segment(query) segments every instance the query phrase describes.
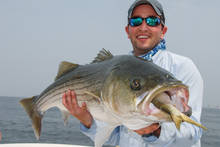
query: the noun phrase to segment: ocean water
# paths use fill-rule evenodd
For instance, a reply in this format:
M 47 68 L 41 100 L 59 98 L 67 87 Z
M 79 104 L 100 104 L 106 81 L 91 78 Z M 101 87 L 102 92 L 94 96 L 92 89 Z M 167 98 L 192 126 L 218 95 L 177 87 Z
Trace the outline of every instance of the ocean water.
M 86 136 L 79 131 L 79 121 L 74 118 L 75 117 L 70 117 L 67 126 L 64 126 L 61 114 L 57 108 L 53 108 L 48 111 L 45 115 L 43 119 L 41 136 L 39 141 L 36 140 L 31 125 L 31 123 L 26 113 L 19 103 L 20 98 L 4 97 L 0 97 L 0 130 L 2 133 L 2 140 L 0 144 L 13 143 L 53 143 L 64 144 L 87 145 L 93 145 L 93 142 Z M 208 131 L 204 131 L 201 141 L 203 147 L 220 147 L 220 110 L 211 108 L 204 108 L 203 111 L 201 120 L 203 125 L 205 125 L 208 129 Z

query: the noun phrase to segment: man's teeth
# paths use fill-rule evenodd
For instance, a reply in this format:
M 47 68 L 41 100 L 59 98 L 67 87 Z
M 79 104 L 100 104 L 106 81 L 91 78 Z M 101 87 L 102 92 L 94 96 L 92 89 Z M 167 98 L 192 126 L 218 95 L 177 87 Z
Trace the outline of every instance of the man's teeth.
M 147 39 L 149 37 L 147 36 L 141 36 L 143 35 L 137 37 L 140 39 Z

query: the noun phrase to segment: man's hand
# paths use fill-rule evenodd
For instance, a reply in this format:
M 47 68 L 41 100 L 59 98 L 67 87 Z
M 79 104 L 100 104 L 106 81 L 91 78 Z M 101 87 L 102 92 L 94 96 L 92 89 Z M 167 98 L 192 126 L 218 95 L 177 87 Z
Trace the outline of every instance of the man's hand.
M 82 106 L 79 106 L 75 92 L 73 91 L 68 90 L 68 91 L 63 94 L 62 98 L 62 102 L 63 104 L 67 109 L 70 113 L 71 114 L 75 117 L 83 124 L 88 128 L 90 128 L 92 124 L 93 118 L 89 111 L 87 110 L 87 106 L 85 102 L 82 103 Z
M 149 126 L 138 130 L 133 130 L 140 135 L 149 134 L 151 133 L 155 136 L 159 138 L 160 134 L 161 127 L 160 126 L 158 123 L 155 123 Z

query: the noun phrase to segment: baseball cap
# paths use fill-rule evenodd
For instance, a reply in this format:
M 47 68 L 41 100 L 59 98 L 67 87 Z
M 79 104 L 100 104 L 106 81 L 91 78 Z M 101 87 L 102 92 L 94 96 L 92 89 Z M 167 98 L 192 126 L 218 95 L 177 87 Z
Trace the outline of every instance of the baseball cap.
M 140 5 L 144 4 L 148 4 L 152 6 L 152 7 L 158 15 L 159 15 L 163 25 L 165 25 L 165 18 L 163 8 L 161 4 L 156 0 L 135 0 L 135 1 L 130 7 L 128 11 L 128 20 L 131 18 L 134 8 Z

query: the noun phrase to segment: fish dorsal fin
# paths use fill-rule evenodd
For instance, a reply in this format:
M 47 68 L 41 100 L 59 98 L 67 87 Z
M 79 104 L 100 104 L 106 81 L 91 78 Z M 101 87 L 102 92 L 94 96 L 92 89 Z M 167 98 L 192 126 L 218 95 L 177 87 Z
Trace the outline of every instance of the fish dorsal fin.
M 113 56 L 110 51 L 108 51 L 103 48 L 98 54 L 97 57 L 91 62 L 94 63 L 100 62 L 113 58 Z
M 59 66 L 59 69 L 56 77 L 55 80 L 59 79 L 59 78 L 71 70 L 72 70 L 78 67 L 80 65 L 72 63 L 66 61 L 62 61 Z

